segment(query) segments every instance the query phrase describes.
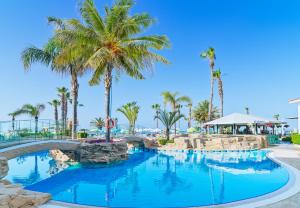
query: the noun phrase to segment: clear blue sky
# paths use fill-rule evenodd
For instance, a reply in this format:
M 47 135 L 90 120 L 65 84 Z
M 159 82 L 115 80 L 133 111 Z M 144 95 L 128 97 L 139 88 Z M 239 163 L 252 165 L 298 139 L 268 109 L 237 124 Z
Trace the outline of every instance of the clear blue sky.
M 209 72 L 208 63 L 199 57 L 200 52 L 210 46 L 215 48 L 217 57 L 216 64 L 226 75 L 224 79 L 225 103 L 224 110 L 226 115 L 233 112 L 244 112 L 244 107 L 248 106 L 253 114 L 266 117 L 270 117 L 278 113 L 283 117 L 296 116 L 296 106 L 288 104 L 287 100 L 296 97 L 300 97 L 299 87 L 300 63 L 300 2 L 296 0 L 287 1 L 283 0 L 231 0 L 227 1 L 207 0 L 137 0 L 137 5 L 133 11 L 138 12 L 147 11 L 159 21 L 148 31 L 155 34 L 166 34 L 171 40 L 172 48 L 162 52 L 173 64 L 166 66 L 156 65 L 154 75 L 149 75 L 146 81 L 137 81 L 124 76 L 117 82 L 113 83 L 113 110 L 129 101 L 137 101 L 141 107 L 141 111 L 138 123 L 145 126 L 154 126 L 151 104 L 156 103 L 161 103 L 160 93 L 165 90 L 177 91 L 192 98 L 195 104 L 209 97 Z M 20 53 L 26 47 L 31 45 L 42 46 L 52 34 L 52 27 L 47 25 L 46 16 L 56 16 L 62 18 L 80 17 L 76 0 L 29 0 L 25 1 L 15 0 L 1 1 L 0 12 L 0 28 L 1 32 L 0 45 L 0 84 L 1 88 L 0 120 L 6 120 L 10 118 L 6 115 L 25 103 L 45 103 L 56 97 L 56 87 L 63 85 L 69 87 L 69 77 L 63 77 L 53 73 L 46 67 L 36 64 L 28 74 L 24 72 L 20 59 Z M 84 107 L 79 110 L 79 116 L 81 127 L 88 127 L 91 119 L 99 115 L 103 115 L 104 93 L 103 85 L 91 88 L 87 82 L 92 75 L 88 74 L 80 80 L 80 94 L 79 98 Z M 42 114 L 42 118 L 53 118 L 52 108 L 47 105 L 47 110 Z M 95 0 L 102 12 L 103 5 L 111 4 L 112 0 Z M 127 122 L 123 117 L 114 111 L 112 115 L 120 117 L 121 124 Z M 214 103 L 218 104 L 217 95 Z

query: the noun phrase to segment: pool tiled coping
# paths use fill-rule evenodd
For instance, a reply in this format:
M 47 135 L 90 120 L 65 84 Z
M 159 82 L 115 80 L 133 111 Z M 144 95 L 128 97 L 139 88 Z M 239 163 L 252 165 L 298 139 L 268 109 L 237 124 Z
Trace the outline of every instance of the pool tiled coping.
M 270 158 L 284 166 L 289 171 L 290 177 L 289 183 L 277 191 L 258 197 L 254 198 L 221 205 L 210 206 L 208 207 L 223 208 L 229 207 L 242 208 L 252 208 L 256 207 L 271 208 L 282 208 L 280 207 L 298 208 L 300 203 L 300 146 L 294 145 L 280 145 L 276 147 L 270 148 L 272 151 L 269 155 Z M 70 207 L 74 208 L 93 207 L 91 206 L 83 206 L 72 204 L 58 202 L 53 200 L 45 205 L 40 206 L 40 208 L 66 208 Z M 31 143 L 29 144 L 24 144 L 19 146 L 27 147 L 35 143 Z M 49 143 L 49 141 L 45 142 L 37 142 L 41 145 L 44 143 Z M 14 147 L 4 149 L 8 152 L 8 149 L 14 150 Z M 2 152 L 0 149 L 0 153 Z

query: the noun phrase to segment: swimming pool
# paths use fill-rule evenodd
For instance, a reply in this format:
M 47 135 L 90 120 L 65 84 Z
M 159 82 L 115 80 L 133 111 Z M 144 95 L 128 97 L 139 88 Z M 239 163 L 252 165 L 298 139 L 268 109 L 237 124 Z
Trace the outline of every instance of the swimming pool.
M 9 161 L 10 170 L 7 179 L 15 183 L 21 183 L 29 190 L 51 193 L 54 200 L 71 203 L 86 205 L 120 207 L 176 207 L 199 206 L 227 203 L 259 196 L 275 191 L 284 186 L 288 181 L 289 175 L 287 170 L 271 160 L 266 156 L 267 152 L 263 151 L 231 152 L 208 152 L 204 153 L 190 152 L 155 152 L 137 151 L 130 154 L 129 160 L 111 165 L 94 166 L 61 164 L 53 160 L 49 153 L 45 151 L 22 156 Z

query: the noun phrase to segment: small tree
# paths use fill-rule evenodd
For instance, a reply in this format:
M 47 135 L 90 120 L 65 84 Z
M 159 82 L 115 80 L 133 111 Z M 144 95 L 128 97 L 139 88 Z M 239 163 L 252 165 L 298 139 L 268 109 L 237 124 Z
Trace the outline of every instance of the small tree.
M 205 100 L 201 102 L 194 108 L 193 112 L 193 116 L 194 120 L 201 124 L 210 120 L 209 117 L 209 105 L 210 105 L 208 100 Z M 213 107 L 211 118 L 211 119 L 215 119 L 219 117 L 219 113 L 217 107 Z
M 98 130 L 102 130 L 102 129 L 105 125 L 104 119 L 100 117 L 96 118 L 92 121 L 92 123 Z
M 29 104 L 25 104 L 24 106 L 23 104 L 22 110 L 21 108 L 23 114 L 27 114 L 31 116 L 31 117 L 35 119 L 35 137 L 38 131 L 38 120 L 41 113 L 45 108 L 45 105 L 41 104 L 38 104 L 34 106 L 34 105 Z
M 10 117 L 11 115 L 12 121 L 12 129 L 14 132 L 15 128 L 15 119 L 18 115 L 22 114 L 22 110 L 21 109 L 17 109 L 17 110 L 8 114 Z
M 165 127 L 165 131 L 166 139 L 169 140 L 170 134 L 170 130 L 175 123 L 184 116 L 178 113 L 178 111 L 168 112 L 165 110 L 160 110 L 158 116 L 155 116 L 154 120 L 155 119 L 159 119 Z
M 160 104 L 154 104 L 150 107 L 153 107 L 151 108 L 155 110 L 156 117 L 157 115 L 158 117 L 159 112 L 161 107 Z M 159 126 L 158 121 L 160 120 L 156 119 L 156 128 L 160 127 Z
M 273 117 L 278 121 L 279 121 L 280 115 L 281 114 L 275 114 Z
M 129 125 L 129 133 L 133 134 L 134 136 L 135 132 L 135 126 L 139 111 L 140 107 L 135 103 L 137 102 L 131 102 L 124 105 L 120 108 L 119 108 L 116 110 L 120 112 L 128 119 Z
M 245 111 L 248 116 L 250 114 L 250 110 L 249 107 L 245 107 Z

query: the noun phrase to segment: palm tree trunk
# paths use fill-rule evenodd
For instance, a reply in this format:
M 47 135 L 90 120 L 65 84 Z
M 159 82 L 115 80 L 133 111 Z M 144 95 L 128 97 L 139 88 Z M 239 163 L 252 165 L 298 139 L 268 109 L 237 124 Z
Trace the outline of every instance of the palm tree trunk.
M 219 78 L 218 81 L 219 90 L 220 104 L 220 114 L 222 118 L 223 116 L 223 101 L 224 103 L 223 98 L 223 84 L 221 78 Z
M 12 130 L 14 133 L 15 127 L 15 117 L 13 115 L 12 120 Z
M 68 107 L 68 99 L 69 98 L 65 97 L 65 102 L 64 106 L 65 104 L 64 110 L 65 110 L 64 114 L 64 118 L 65 132 L 67 135 L 67 121 Z
M 79 86 L 78 82 L 77 75 L 74 71 L 72 74 L 72 100 L 73 110 L 72 127 L 72 139 L 77 139 L 77 116 L 78 98 L 78 92 Z
M 38 118 L 36 115 L 35 120 L 35 139 L 37 137 L 38 129 Z
M 177 130 L 176 126 L 177 126 L 175 121 L 174 127 L 174 131 L 176 136 Z M 175 113 L 176 109 L 176 102 L 173 106 L 173 110 Z
M 189 113 L 188 124 L 188 128 L 191 128 L 191 120 L 192 114 L 191 116 L 192 112 L 191 113 L 192 110 L 190 106 L 189 108 Z
M 213 73 L 213 69 L 211 66 L 211 74 L 210 89 L 210 97 L 209 110 L 209 114 L 208 116 L 210 122 L 212 115 L 213 104 L 214 88 L 214 80 Z
M 156 127 L 158 130 L 159 126 L 159 119 L 156 119 Z M 158 118 L 159 113 L 157 110 L 156 115 Z
M 111 94 L 112 76 L 112 67 L 113 66 L 109 65 L 107 71 L 105 75 L 105 84 L 104 82 L 105 88 L 105 105 L 106 123 L 106 142 L 110 142 L 110 130 L 109 126 L 110 114 L 111 108 L 110 104 Z
M 61 130 L 64 135 L 65 132 L 65 125 L 64 121 L 65 115 L 65 95 L 63 94 L 61 94 L 61 126 L 62 130 Z
M 178 126 L 180 132 L 180 118 L 178 121 Z M 179 109 L 178 112 L 179 116 L 181 112 L 180 111 Z
M 166 139 L 169 140 L 169 136 L 170 132 L 169 128 L 166 128 Z
M 55 121 L 56 135 L 58 137 L 59 128 L 58 113 L 58 108 L 57 107 L 59 106 L 55 105 L 54 108 L 54 115 Z

